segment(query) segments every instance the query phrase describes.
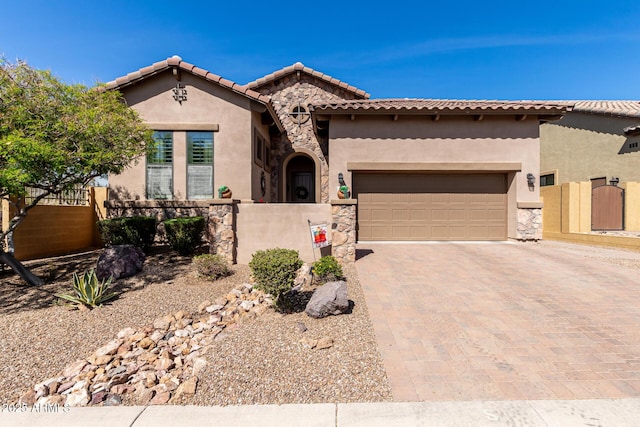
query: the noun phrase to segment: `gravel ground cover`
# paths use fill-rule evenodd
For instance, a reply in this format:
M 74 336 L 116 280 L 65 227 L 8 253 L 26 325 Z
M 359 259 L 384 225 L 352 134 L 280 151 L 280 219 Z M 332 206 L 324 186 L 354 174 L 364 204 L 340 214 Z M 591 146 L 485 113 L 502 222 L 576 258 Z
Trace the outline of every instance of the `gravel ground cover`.
M 47 281 L 42 287 L 30 287 L 9 271 L 0 272 L 4 298 L 0 302 L 0 402 L 14 402 L 35 384 L 55 375 L 70 363 L 89 356 L 93 351 L 113 338 L 124 327 L 136 328 L 151 324 L 155 319 L 182 310 L 195 313 L 201 303 L 224 295 L 235 286 L 249 281 L 249 268 L 245 265 L 235 265 L 231 276 L 212 282 L 198 278 L 191 266 L 191 258 L 179 256 L 161 248 L 148 257 L 143 272 L 135 277 L 119 281 L 115 285 L 120 297 L 102 307 L 89 311 L 71 310 L 56 303 L 55 293 L 71 291 L 70 279 L 73 272 L 81 272 L 94 267 L 99 251 L 28 263 L 34 272 Z M 206 353 L 208 365 L 200 374 L 195 396 L 182 399 L 179 403 L 202 405 L 390 401 L 391 393 L 355 269 L 347 268 L 349 298 L 353 303 L 352 313 L 316 320 L 301 312 L 281 314 L 271 310 L 253 320 L 241 323 L 222 340 L 214 342 Z M 325 349 L 312 349 L 304 342 L 321 338 L 333 339 L 333 346 Z

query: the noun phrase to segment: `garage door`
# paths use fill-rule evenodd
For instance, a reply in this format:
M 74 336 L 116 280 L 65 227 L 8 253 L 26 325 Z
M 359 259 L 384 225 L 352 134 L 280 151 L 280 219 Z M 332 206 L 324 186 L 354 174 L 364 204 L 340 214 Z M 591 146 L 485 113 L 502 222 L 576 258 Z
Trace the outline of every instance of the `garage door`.
M 506 174 L 427 174 L 395 173 L 354 173 L 353 194 L 358 200 L 358 241 L 385 240 L 505 240 L 507 233 L 507 211 Z

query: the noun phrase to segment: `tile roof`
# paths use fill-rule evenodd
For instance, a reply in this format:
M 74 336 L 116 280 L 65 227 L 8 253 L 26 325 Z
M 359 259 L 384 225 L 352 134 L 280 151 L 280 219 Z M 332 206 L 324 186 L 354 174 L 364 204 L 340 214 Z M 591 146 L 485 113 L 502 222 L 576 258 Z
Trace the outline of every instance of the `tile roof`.
M 634 118 L 640 118 L 640 101 L 601 100 L 593 101 L 586 101 L 566 101 L 574 103 L 573 111 L 585 113 Z
M 245 86 L 249 88 L 254 89 L 262 86 L 298 71 L 300 71 L 344 89 L 345 90 L 365 99 L 369 98 L 370 94 L 362 90 L 348 84 L 323 73 L 317 71 L 309 67 L 304 66 L 301 62 L 297 62 L 294 64 L 283 68 L 256 80 L 248 83 Z
M 636 125 L 638 126 L 633 126 L 625 127 L 623 130 L 625 134 L 626 135 L 630 136 L 635 135 L 639 135 L 640 133 L 640 125 Z
M 571 103 L 532 101 L 509 101 L 487 100 L 458 100 L 436 99 L 408 99 L 384 99 L 362 100 L 343 101 L 312 105 L 312 111 L 320 112 L 347 113 L 352 111 L 391 112 L 410 112 L 435 114 L 442 113 L 448 114 L 457 113 L 498 114 L 518 113 L 563 114 L 571 109 Z
M 106 83 L 102 88 L 106 90 L 110 90 L 119 89 L 149 77 L 165 71 L 170 68 L 175 67 L 188 72 L 205 79 L 262 104 L 266 106 L 274 119 L 279 129 L 283 131 L 284 129 L 271 103 L 271 97 L 259 93 L 251 89 L 246 86 L 240 85 L 182 60 L 179 56 L 174 56 L 158 62 Z

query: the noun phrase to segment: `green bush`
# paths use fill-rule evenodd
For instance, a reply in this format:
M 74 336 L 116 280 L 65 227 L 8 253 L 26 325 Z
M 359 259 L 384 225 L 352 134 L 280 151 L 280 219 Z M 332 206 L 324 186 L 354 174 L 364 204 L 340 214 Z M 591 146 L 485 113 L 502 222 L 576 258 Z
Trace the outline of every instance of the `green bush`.
M 115 297 L 118 293 L 108 292 L 111 282 L 111 277 L 106 281 L 99 281 L 93 269 L 79 276 L 75 272 L 73 276 L 73 286 L 74 294 L 57 294 L 56 296 L 62 299 L 69 301 L 78 305 L 85 305 L 91 308 L 94 308 Z
M 340 280 L 344 277 L 343 274 L 342 267 L 334 256 L 328 255 L 320 258 L 320 259 L 313 263 L 312 270 L 315 277 L 319 282 L 324 283 L 336 280 Z
M 135 216 L 133 217 L 123 217 L 98 221 L 98 226 L 102 239 L 106 246 L 131 244 L 140 247 L 146 252 L 153 244 L 156 232 L 156 218 L 148 216 Z
M 232 272 L 227 261 L 227 260 L 220 255 L 204 254 L 193 257 L 193 264 L 200 277 L 204 277 L 210 280 L 214 280 L 228 275 Z
M 299 256 L 298 251 L 289 249 L 273 248 L 275 249 L 260 250 L 253 254 L 251 261 L 249 263 L 257 288 L 274 296 L 276 308 L 281 309 L 284 303 L 283 298 L 284 294 L 290 290 L 293 286 L 297 271 L 301 267 L 303 263 Z
M 164 221 L 166 236 L 170 247 L 182 255 L 187 255 L 192 254 L 201 243 L 201 238 L 205 225 L 205 221 L 204 217 L 198 216 L 193 217 L 179 218 Z

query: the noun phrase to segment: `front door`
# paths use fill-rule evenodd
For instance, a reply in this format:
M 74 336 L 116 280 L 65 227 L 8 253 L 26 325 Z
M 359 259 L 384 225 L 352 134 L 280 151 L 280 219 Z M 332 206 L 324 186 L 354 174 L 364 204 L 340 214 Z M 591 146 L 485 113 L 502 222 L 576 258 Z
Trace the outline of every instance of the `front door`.
M 315 191 L 312 172 L 292 172 L 291 201 L 295 203 L 312 203 L 314 200 Z

